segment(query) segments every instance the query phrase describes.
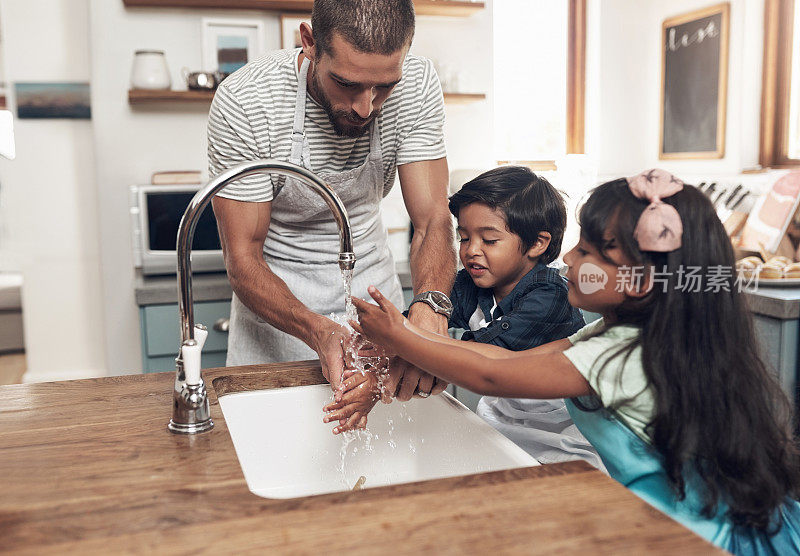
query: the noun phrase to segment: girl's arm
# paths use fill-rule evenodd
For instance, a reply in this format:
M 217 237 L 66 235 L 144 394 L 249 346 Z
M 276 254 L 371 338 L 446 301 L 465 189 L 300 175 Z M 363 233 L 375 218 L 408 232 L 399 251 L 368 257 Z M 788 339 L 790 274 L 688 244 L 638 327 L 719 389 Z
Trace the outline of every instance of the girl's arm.
M 350 322 L 354 328 L 375 343 L 386 346 L 402 358 L 440 378 L 481 394 L 508 397 L 522 397 L 543 399 L 580 396 L 590 394 L 591 389 L 587 381 L 561 352 L 572 344 L 564 339 L 522 352 L 512 352 L 492 345 L 458 341 L 424 331 L 410 324 L 378 290 L 371 286 L 368 291 L 378 304 L 378 307 L 353 297 L 361 323 Z
M 460 340 L 454 340 L 448 337 L 430 334 L 423 334 L 426 338 L 435 340 L 445 338 L 451 345 L 455 345 L 482 355 L 496 359 L 512 359 L 531 354 L 559 353 L 572 346 L 572 343 L 566 338 L 553 341 L 527 350 L 519 351 L 513 351 L 496 345 L 477 342 L 473 339 L 464 341 Z

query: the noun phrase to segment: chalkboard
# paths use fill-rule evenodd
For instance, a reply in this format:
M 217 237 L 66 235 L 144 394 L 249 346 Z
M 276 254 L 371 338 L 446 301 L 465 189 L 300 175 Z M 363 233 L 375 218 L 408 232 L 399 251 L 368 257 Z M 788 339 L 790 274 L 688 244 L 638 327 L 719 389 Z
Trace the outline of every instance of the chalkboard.
M 688 158 L 723 158 L 724 145 L 727 87 L 729 4 L 725 3 L 665 20 L 662 27 L 662 70 L 660 159 Z

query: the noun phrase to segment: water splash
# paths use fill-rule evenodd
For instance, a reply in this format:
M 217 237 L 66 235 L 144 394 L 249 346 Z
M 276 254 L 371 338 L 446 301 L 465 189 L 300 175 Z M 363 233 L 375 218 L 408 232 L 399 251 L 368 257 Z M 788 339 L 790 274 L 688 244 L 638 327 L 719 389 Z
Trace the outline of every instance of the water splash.
M 383 350 L 371 344 L 356 334 L 349 321 L 358 322 L 358 315 L 351 298 L 353 270 L 342 269 L 342 275 L 345 297 L 345 315 L 330 314 L 330 318 L 347 329 L 349 335 L 343 346 L 345 357 L 345 366 L 347 370 L 356 370 L 362 374 L 373 373 L 376 377 L 380 395 L 392 397 L 394 393 L 388 391 L 389 359 Z M 374 451 L 373 439 L 377 442 L 381 440 L 377 434 L 373 434 L 368 430 L 347 431 L 341 434 L 342 444 L 340 448 L 339 464 L 337 467 L 342 485 L 346 489 L 352 488 L 353 480 L 348 479 L 347 474 L 348 452 L 355 458 L 361 447 L 362 457 L 371 455 Z M 387 418 L 387 438 L 383 440 L 393 451 L 397 449 L 397 442 L 394 437 L 395 421 L 390 414 Z M 401 404 L 397 418 L 402 422 L 412 423 L 413 420 L 405 404 Z M 408 449 L 413 454 L 417 453 L 417 445 L 414 439 L 410 439 Z M 424 439 L 420 439 L 420 443 L 424 443 Z
M 364 339 L 357 335 L 350 324 L 351 321 L 358 322 L 358 315 L 352 300 L 352 285 L 353 269 L 341 269 L 345 298 L 345 313 L 343 317 L 333 314 L 329 315 L 331 319 L 345 327 L 349 333 L 349 337 L 344 346 L 346 368 L 359 371 L 362 375 L 368 372 L 373 372 L 377 379 L 378 386 L 381 396 L 389 395 L 386 385 L 388 376 L 389 359 L 381 348 L 372 345 Z

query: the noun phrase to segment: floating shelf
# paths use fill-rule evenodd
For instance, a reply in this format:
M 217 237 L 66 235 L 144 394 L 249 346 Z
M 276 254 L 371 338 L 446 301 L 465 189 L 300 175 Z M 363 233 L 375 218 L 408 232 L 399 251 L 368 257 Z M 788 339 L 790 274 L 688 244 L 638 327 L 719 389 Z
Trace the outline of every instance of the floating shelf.
M 123 0 L 123 4 L 127 7 L 197 8 L 216 9 L 252 9 L 294 12 L 311 12 L 314 0 Z M 472 2 L 461 0 L 414 0 L 415 8 L 417 15 L 458 16 L 462 17 L 469 16 L 485 8 L 485 2 Z
M 183 103 L 203 103 L 210 104 L 214 95 L 214 91 L 194 90 L 155 90 L 133 89 L 128 91 L 128 100 L 130 105 L 148 104 L 157 103 L 170 103 L 174 102 Z
M 128 91 L 128 100 L 130 105 L 136 105 L 160 103 L 182 103 L 197 104 L 204 103 L 208 104 L 213 100 L 214 91 L 192 90 L 148 90 L 136 89 Z M 466 93 L 444 93 L 444 99 L 446 104 L 463 104 L 480 101 L 486 98 L 486 94 Z
M 481 93 L 452 93 L 444 92 L 444 100 L 446 104 L 466 104 L 484 100 L 486 99 L 486 95 Z

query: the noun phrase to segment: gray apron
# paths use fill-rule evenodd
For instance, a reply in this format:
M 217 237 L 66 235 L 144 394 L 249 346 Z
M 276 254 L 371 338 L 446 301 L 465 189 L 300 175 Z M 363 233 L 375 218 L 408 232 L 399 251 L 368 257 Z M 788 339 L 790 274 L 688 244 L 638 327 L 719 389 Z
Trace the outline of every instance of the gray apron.
M 295 296 L 313 312 L 327 316 L 344 314 L 345 306 L 343 279 L 338 264 L 339 243 L 337 227 L 330 210 L 321 197 L 303 183 L 287 176 L 282 187 L 277 188 L 272 202 L 270 227 L 264 246 L 264 257 L 271 270 L 284 281 Z M 385 189 L 379 125 L 377 119 L 372 122 L 370 132 L 370 151 L 362 166 L 339 173 L 316 173 L 319 177 L 331 186 L 343 201 L 350 218 L 356 262 L 352 282 L 353 295 L 368 299 L 367 286 L 376 285 L 398 308 L 403 304 L 402 292 L 380 215 L 380 201 L 390 191 L 391 185 Z M 302 341 L 271 326 L 245 306 L 234 293 L 232 297 L 229 338 L 226 365 L 230 366 L 311 359 L 317 358 L 317 354 Z M 304 133 L 309 60 L 305 59 L 300 67 L 290 161 L 312 171 L 309 143 Z

